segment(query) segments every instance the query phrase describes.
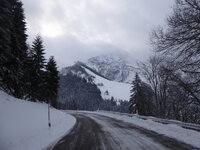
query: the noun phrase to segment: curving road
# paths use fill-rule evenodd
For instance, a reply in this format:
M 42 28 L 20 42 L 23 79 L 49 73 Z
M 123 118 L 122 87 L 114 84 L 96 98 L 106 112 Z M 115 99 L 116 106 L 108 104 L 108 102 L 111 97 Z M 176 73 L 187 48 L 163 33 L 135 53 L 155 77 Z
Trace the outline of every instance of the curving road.
M 74 127 L 71 132 L 60 140 L 51 150 L 194 150 L 196 149 L 187 145 L 166 137 L 156 134 L 156 133 L 139 128 L 131 124 L 107 117 L 95 114 L 79 113 L 73 112 L 72 115 L 76 117 L 77 121 L 76 125 Z

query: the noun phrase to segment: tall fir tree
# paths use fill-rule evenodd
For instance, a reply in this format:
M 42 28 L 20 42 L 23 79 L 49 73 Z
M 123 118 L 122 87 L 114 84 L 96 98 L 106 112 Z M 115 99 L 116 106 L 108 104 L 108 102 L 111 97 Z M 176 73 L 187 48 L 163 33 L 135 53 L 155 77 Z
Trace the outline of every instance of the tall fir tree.
M 53 105 L 56 109 L 57 107 L 57 94 L 59 79 L 57 67 L 56 61 L 55 61 L 53 56 L 51 57 L 50 57 L 47 63 L 46 68 L 46 96 L 47 100 L 51 103 L 52 107 Z
M 2 52 L 1 66 L 2 67 L 1 74 L 1 80 L 3 84 L 4 90 L 18 98 L 22 98 L 24 93 L 23 90 L 25 84 L 24 77 L 24 65 L 26 60 L 27 54 L 26 40 L 27 36 L 25 32 L 26 32 L 26 26 L 24 14 L 24 11 L 22 7 L 22 2 L 18 0 L 7 0 L 6 2 L 2 0 L 0 6 L 2 10 L 2 16 L 1 21 L 6 21 L 1 23 L 1 28 L 0 30 L 3 31 L 1 35 L 0 39 L 6 43 L 2 44 L 1 43 L 3 49 Z
M 141 81 L 138 74 L 136 73 L 134 80 L 132 82 L 131 96 L 129 101 L 130 105 L 129 109 L 129 113 L 138 113 L 139 101 L 140 101 L 141 93 L 140 94 L 141 90 L 140 92 L 141 88 Z
M 149 85 L 143 82 L 142 81 L 137 73 L 136 73 L 135 77 L 132 83 L 131 96 L 130 95 L 129 105 L 129 113 L 136 113 L 140 115 L 146 115 L 146 116 L 150 115 L 154 115 L 154 105 L 153 103 L 154 95 L 153 91 Z
M 45 67 L 45 60 L 44 53 L 45 55 L 44 50 L 46 49 L 44 49 L 42 37 L 39 35 L 38 34 L 33 42 L 32 47 L 32 55 L 35 66 L 36 73 L 40 75 L 42 71 Z
M 29 65 L 33 67 L 32 68 L 29 73 L 33 74 L 31 76 L 33 77 L 29 77 L 30 81 L 31 88 L 30 91 L 31 96 L 30 96 L 32 100 L 37 100 L 44 101 L 44 96 L 43 91 L 46 90 L 45 87 L 45 69 L 45 63 L 44 50 L 43 42 L 41 36 L 38 35 L 33 42 L 30 55 L 29 58 Z
M 130 103 L 129 112 L 130 113 L 136 113 L 140 115 L 148 115 L 146 109 L 148 105 L 148 102 L 145 89 L 144 84 L 141 80 L 138 74 L 136 73 L 135 77 L 132 83 L 131 95 L 129 103 Z
M 10 45 L 11 37 L 11 32 L 10 28 L 12 24 L 11 19 L 11 7 L 10 3 L 6 0 L 2 0 L 0 4 L 0 15 L 1 13 L 0 20 L 0 67 L 0 89 L 5 90 L 5 91 L 9 90 L 9 87 L 7 83 L 9 78 L 10 68 L 10 59 L 12 56 Z
M 34 63 L 34 55 L 35 55 L 33 50 L 32 49 L 30 45 L 28 45 L 28 52 L 27 63 L 25 65 L 26 73 L 25 80 L 26 78 L 26 83 L 25 87 L 26 85 L 25 94 L 26 92 L 25 98 L 30 100 L 33 101 L 37 98 L 33 96 L 37 95 L 36 94 L 35 92 L 37 92 L 33 89 L 37 89 L 34 87 L 36 87 L 35 82 L 37 78 L 36 72 L 34 68 L 35 68 Z
M 16 39 L 20 48 L 20 50 L 21 54 L 18 54 L 19 58 L 20 56 L 22 60 L 21 61 L 25 59 L 27 55 L 27 46 L 26 42 L 27 38 L 26 29 L 26 25 L 24 11 L 22 2 L 19 0 L 9 0 L 7 1 L 11 1 L 12 5 L 12 21 L 13 25 L 12 29 L 13 33 L 12 31 L 13 37 L 14 35 Z
M 13 75 L 17 77 L 16 78 L 14 82 L 12 82 L 13 94 L 15 97 L 22 98 L 22 97 L 25 93 L 24 92 L 25 86 L 25 82 L 26 82 L 24 78 L 25 76 L 25 65 L 27 58 L 27 49 L 26 42 L 27 36 L 25 32 L 26 32 L 26 26 L 24 13 L 23 6 L 22 2 L 18 0 L 7 0 L 11 3 L 12 9 L 11 7 L 12 17 L 11 36 L 11 43 L 10 48 L 11 46 L 11 52 L 13 55 L 12 60 L 11 58 L 12 65 L 10 69 L 11 70 Z
M 15 58 L 17 55 L 18 59 L 19 67 L 20 68 L 18 72 L 21 71 L 21 72 L 19 75 L 19 84 L 16 88 L 22 87 L 21 88 L 21 96 L 26 94 L 27 74 L 26 66 L 28 62 L 28 52 L 27 54 L 28 49 L 26 41 L 27 40 L 26 27 L 25 17 L 24 13 L 23 4 L 20 0 L 13 0 L 11 1 L 16 1 L 14 6 L 13 9 L 13 26 L 14 24 L 13 33 L 15 34 L 14 38 L 16 38 L 16 40 L 19 46 L 19 51 L 16 53 Z

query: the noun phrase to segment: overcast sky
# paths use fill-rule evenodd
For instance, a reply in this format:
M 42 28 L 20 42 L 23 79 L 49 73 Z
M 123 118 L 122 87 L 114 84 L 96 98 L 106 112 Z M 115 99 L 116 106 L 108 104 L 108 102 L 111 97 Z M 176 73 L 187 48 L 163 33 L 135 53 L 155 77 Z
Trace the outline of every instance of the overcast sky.
M 43 38 L 46 51 L 48 57 L 52 55 L 56 58 L 59 68 L 70 65 L 76 60 L 85 61 L 92 56 L 96 56 L 101 54 L 114 52 L 117 53 L 127 53 L 134 58 L 132 60 L 145 60 L 150 55 L 149 34 L 154 27 L 160 25 L 164 25 L 166 18 L 170 13 L 175 0 L 22 0 L 24 6 L 29 38 L 28 41 L 31 42 L 35 36 L 39 33 Z

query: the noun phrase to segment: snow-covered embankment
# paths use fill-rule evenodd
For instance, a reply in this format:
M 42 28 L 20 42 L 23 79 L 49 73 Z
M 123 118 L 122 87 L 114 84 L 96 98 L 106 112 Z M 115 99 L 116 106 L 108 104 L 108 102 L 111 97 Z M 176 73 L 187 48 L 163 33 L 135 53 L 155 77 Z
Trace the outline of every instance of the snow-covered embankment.
M 72 116 L 58 110 L 51 108 L 50 113 L 51 111 L 51 122 L 52 126 L 49 129 L 48 125 L 47 104 L 35 103 L 17 99 L 10 96 L 4 92 L 0 91 L 0 150 L 37 150 L 44 149 L 48 147 L 60 138 L 66 134 L 75 125 L 76 119 Z

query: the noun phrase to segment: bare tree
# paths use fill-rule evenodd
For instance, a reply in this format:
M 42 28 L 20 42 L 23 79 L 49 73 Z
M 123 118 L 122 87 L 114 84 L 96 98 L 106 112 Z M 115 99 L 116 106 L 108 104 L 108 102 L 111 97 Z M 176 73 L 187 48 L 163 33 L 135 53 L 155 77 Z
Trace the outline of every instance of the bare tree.
M 162 53 L 166 57 L 170 58 L 168 62 L 170 64 L 168 70 L 171 74 L 171 76 L 179 85 L 183 87 L 185 91 L 189 92 L 196 102 L 200 104 L 200 46 L 200 0 L 176 0 L 176 5 L 174 6 L 172 15 L 168 17 L 167 22 L 167 27 L 168 28 L 164 29 L 160 27 L 154 30 L 151 35 L 151 41 L 156 51 Z
M 155 101 L 157 112 L 160 116 L 165 117 L 166 113 L 166 109 L 167 93 L 167 83 L 169 78 L 167 74 L 166 74 L 162 68 L 164 62 L 162 57 L 158 56 L 152 56 L 154 57 L 149 57 L 151 58 L 147 61 L 149 62 L 139 64 L 139 68 L 141 69 L 141 72 L 146 79 L 147 81 L 150 85 L 154 92 L 155 97 Z

